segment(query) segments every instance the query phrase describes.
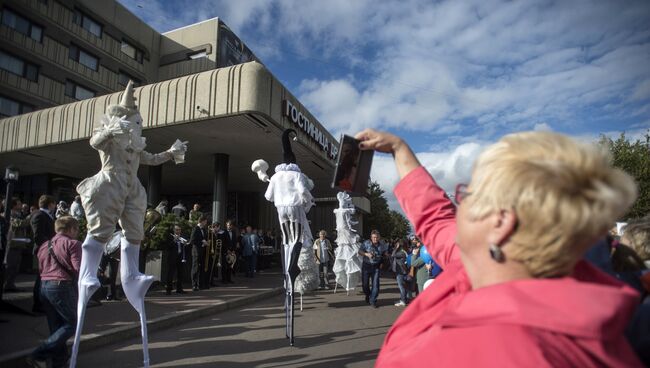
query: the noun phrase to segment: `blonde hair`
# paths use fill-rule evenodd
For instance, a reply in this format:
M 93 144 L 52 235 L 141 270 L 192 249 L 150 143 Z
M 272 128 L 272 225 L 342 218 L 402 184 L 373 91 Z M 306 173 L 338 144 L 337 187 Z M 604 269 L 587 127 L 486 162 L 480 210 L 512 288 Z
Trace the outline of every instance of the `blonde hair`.
M 516 230 L 502 248 L 507 258 L 522 263 L 533 277 L 554 277 L 568 275 L 586 250 L 600 236 L 605 234 L 612 223 L 626 212 L 636 198 L 636 187 L 631 177 L 624 172 L 611 166 L 608 155 L 593 145 L 580 144 L 563 135 L 550 132 L 525 132 L 507 135 L 480 155 L 475 164 L 469 189 L 472 194 L 466 200 L 471 218 L 479 219 L 500 210 L 514 210 L 517 220 Z
M 59 233 L 60 232 L 69 232 L 74 229 L 77 230 L 79 229 L 79 221 L 71 216 L 63 216 L 56 219 L 55 224 L 55 232 Z
M 631 221 L 628 224 L 624 229 L 624 234 L 621 239 L 626 239 L 631 243 L 626 245 L 630 246 L 638 254 L 641 259 L 645 261 L 650 260 L 650 215 L 643 218 Z
M 319 236 L 322 235 L 327 236 L 327 232 L 324 230 L 320 230 L 319 232 Z

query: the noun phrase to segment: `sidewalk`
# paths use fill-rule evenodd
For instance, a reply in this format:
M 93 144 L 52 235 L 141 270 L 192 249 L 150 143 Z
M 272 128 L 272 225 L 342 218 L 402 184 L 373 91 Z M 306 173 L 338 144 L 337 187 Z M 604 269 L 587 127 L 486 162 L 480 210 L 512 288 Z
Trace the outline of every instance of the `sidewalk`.
M 186 288 L 186 294 L 165 295 L 164 288 L 152 289 L 146 296 L 146 309 L 149 333 L 202 317 L 265 299 L 283 292 L 281 269 L 276 267 L 260 271 L 255 278 L 233 277 L 235 283 L 225 286 L 221 283 L 207 290 L 192 292 L 190 288 Z M 137 313 L 124 298 L 120 301 L 105 301 L 99 306 L 87 309 L 80 349 L 80 357 L 90 350 L 101 346 L 132 337 L 140 336 L 139 318 Z M 49 333 L 45 315 L 33 316 L 0 312 L 0 366 L 5 368 L 16 367 L 25 367 L 25 358 Z M 4 300 L 31 312 L 33 276 L 23 275 L 16 284 L 22 292 L 4 294 Z

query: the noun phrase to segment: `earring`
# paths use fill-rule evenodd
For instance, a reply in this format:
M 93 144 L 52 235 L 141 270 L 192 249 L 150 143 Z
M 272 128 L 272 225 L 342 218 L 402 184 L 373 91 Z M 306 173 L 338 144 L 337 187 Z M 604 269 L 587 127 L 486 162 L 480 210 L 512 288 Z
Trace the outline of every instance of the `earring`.
M 501 263 L 505 261 L 505 257 L 503 252 L 500 247 L 495 244 L 490 244 L 489 250 L 491 258 L 495 261 L 499 263 Z

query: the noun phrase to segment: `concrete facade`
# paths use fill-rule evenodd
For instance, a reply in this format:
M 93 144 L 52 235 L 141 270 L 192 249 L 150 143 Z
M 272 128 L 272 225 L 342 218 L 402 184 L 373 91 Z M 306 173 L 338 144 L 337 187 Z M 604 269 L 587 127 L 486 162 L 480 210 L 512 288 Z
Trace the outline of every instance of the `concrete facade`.
M 67 0 L 7 0 L 0 3 L 3 13 L 0 28 L 0 52 L 38 67 L 38 75 L 17 75 L 8 63 L 0 65 L 0 97 L 17 101 L 35 111 L 0 119 L 0 168 L 12 164 L 18 166 L 23 177 L 16 193 L 31 201 L 43 190 L 64 198 L 70 196 L 69 188 L 98 170 L 99 162 L 96 152 L 89 147 L 87 139 L 108 105 L 118 103 L 123 90 L 124 74 L 137 80 L 141 86 L 134 91 L 144 122 L 144 135 L 147 139 L 147 151 L 156 152 L 166 150 L 176 137 L 190 141 L 190 150 L 183 165 L 163 164 L 160 194 L 171 201 L 183 198 L 187 205 L 212 196 L 214 157 L 219 154 L 228 156 L 228 216 L 264 227 L 274 227 L 275 209 L 261 197 L 265 187 L 249 169 L 254 159 L 264 158 L 272 165 L 269 174 L 281 159 L 280 135 L 285 128 L 294 128 L 298 133 L 298 142 L 293 144 L 299 166 L 316 182 L 315 197 L 322 198 L 311 217 L 319 218 L 313 230 L 334 228 L 332 210 L 335 206 L 335 193 L 330 186 L 338 145 L 336 140 L 318 121 L 264 66 L 219 19 L 215 18 L 165 33 L 159 34 L 115 1 Z M 79 100 L 70 94 L 70 83 L 94 92 L 96 97 Z M 16 16 L 32 23 L 31 33 L 16 25 Z M 53 182 L 65 182 L 68 189 L 58 193 L 52 193 Z M 147 168 L 141 168 L 139 175 L 145 187 L 150 186 Z M 369 212 L 369 201 L 361 197 L 358 207 Z M 74 60 L 73 52 L 83 50 L 82 59 Z M 97 57 L 96 69 L 88 68 L 94 61 L 86 55 Z M 42 30 L 40 42 L 34 38 L 34 28 L 38 37 L 38 26 Z

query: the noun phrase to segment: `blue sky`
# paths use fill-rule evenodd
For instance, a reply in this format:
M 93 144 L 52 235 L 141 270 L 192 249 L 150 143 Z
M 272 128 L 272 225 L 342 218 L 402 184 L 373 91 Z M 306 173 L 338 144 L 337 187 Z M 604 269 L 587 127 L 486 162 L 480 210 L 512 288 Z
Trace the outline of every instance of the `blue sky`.
M 352 133 L 367 127 L 389 130 L 406 138 L 424 164 L 445 189 L 450 190 L 458 182 L 468 182 L 472 163 L 482 148 L 510 132 L 529 130 L 551 130 L 565 133 L 582 140 L 595 141 L 600 134 L 617 135 L 623 131 L 635 139 L 650 129 L 650 1 L 585 1 L 515 1 L 339 0 L 319 1 L 285 0 L 189 1 L 118 0 L 156 29 L 162 32 L 218 16 L 249 46 L 279 80 L 288 87 L 333 134 Z M 389 192 L 398 180 L 389 157 L 378 156 L 373 165 L 373 177 Z M 396 206 L 391 195 L 388 202 Z

